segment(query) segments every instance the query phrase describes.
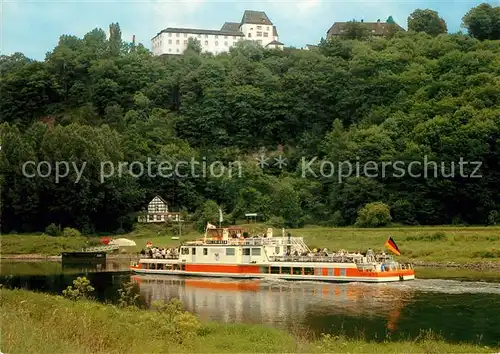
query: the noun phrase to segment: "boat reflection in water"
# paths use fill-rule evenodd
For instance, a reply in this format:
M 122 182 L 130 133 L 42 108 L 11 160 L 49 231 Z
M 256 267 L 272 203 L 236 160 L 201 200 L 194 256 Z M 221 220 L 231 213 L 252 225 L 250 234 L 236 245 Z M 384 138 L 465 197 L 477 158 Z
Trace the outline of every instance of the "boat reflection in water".
M 235 280 L 192 278 L 179 278 L 136 275 L 131 279 L 139 284 L 141 294 L 148 305 L 157 300 L 166 301 L 173 298 L 178 298 L 184 303 L 186 310 L 197 313 L 202 319 L 238 323 L 262 323 L 284 328 L 308 332 L 312 334 L 344 332 L 347 336 L 363 333 L 365 337 L 384 338 L 387 334 L 397 330 L 401 309 L 412 300 L 412 292 L 380 284 L 359 284 L 353 283 L 339 284 L 254 280 Z

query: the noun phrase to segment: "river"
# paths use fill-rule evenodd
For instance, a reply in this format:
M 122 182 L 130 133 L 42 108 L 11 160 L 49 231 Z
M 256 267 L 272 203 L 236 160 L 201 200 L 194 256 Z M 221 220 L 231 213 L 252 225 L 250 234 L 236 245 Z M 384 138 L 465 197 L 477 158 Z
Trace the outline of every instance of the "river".
M 471 342 L 491 346 L 500 346 L 500 274 L 496 272 L 484 272 L 457 270 L 422 270 L 420 279 L 414 281 L 382 284 L 331 284 L 327 283 L 193 278 L 131 275 L 125 263 L 110 262 L 100 267 L 77 266 L 64 267 L 58 262 L 13 262 L 1 261 L 0 283 L 7 287 L 17 287 L 58 294 L 78 276 L 86 275 L 96 289 L 95 296 L 99 301 L 116 302 L 121 285 L 131 280 L 137 284 L 144 304 L 150 306 L 153 301 L 179 298 L 185 305 L 186 309 L 199 315 L 202 319 L 225 322 L 264 324 L 281 328 L 307 336 L 316 336 L 322 333 L 342 334 L 376 341 L 383 340 L 416 339 L 422 330 L 431 331 L 452 342 Z M 448 279 L 435 279 L 441 273 Z

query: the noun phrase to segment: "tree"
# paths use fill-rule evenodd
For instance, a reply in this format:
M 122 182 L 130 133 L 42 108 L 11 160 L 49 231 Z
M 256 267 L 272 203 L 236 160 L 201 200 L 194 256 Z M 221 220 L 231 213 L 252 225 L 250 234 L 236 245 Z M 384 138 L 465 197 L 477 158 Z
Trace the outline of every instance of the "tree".
M 120 27 L 118 23 L 112 23 L 109 27 L 110 36 L 109 37 L 109 44 L 110 52 L 112 56 L 119 56 L 121 52 L 123 47 L 122 36 Z
M 462 18 L 463 23 L 462 25 L 466 28 L 471 36 L 480 40 L 500 40 L 500 6 L 493 7 L 493 6 L 487 3 L 483 3 L 473 8 Z
M 364 23 L 359 22 L 355 21 L 348 21 L 345 26 L 344 31 L 341 35 L 342 38 L 346 39 L 350 39 L 363 40 L 369 37 L 369 32 Z
M 447 26 L 445 21 L 441 18 L 437 12 L 429 9 L 421 10 L 423 9 L 416 9 L 408 18 L 408 30 L 416 32 L 424 32 L 432 36 L 436 36 L 443 33 L 447 33 Z
M 201 42 L 198 39 L 194 38 L 189 38 L 188 41 L 186 49 L 184 52 L 186 54 L 190 53 L 199 54 L 197 55 L 201 54 L 202 50 Z
M 366 204 L 358 213 L 358 217 L 356 221 L 356 226 L 361 227 L 379 227 L 387 225 L 391 221 L 390 208 L 385 203 L 378 202 Z

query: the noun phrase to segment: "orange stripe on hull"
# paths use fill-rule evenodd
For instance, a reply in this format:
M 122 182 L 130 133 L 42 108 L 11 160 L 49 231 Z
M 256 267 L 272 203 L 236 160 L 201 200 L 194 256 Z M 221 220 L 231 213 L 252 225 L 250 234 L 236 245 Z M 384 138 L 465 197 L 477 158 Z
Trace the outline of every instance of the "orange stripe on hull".
M 223 265 L 201 264 L 186 264 L 185 269 L 188 272 L 195 272 L 218 273 L 246 274 L 256 274 L 260 273 L 260 266 L 244 265 Z

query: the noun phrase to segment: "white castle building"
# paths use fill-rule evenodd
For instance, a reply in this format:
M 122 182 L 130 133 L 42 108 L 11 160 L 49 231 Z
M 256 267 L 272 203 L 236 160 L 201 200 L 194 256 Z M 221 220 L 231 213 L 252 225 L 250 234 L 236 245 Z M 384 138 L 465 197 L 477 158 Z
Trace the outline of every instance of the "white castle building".
M 152 40 L 152 51 L 154 55 L 172 54 L 174 55 L 183 53 L 187 47 L 189 37 L 199 41 L 204 52 L 211 52 L 215 54 L 226 52 L 239 41 L 244 40 L 252 40 L 262 45 L 263 47 L 273 49 L 283 49 L 283 43 L 279 42 L 279 39 L 276 27 L 271 21 L 265 12 L 246 10 L 240 23 L 232 22 L 226 22 L 220 30 L 195 29 L 185 28 L 167 28 L 158 33 Z

